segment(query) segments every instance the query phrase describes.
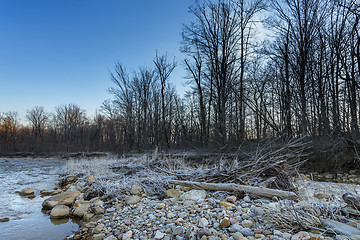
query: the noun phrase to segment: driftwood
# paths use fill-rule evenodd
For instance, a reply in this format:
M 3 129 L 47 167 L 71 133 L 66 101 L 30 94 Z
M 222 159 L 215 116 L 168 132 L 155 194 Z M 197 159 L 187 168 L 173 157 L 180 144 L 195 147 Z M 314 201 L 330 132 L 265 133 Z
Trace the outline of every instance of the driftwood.
M 334 232 L 342 234 L 347 236 L 360 235 L 360 230 L 358 229 L 345 224 L 334 220 L 329 219 L 325 219 L 323 222 L 323 226 L 324 225 L 326 229 L 334 231 Z
M 181 185 L 193 188 L 199 189 L 219 191 L 243 191 L 252 194 L 260 196 L 269 197 L 276 197 L 286 199 L 294 199 L 298 196 L 293 192 L 280 190 L 261 187 L 257 187 L 230 183 L 214 183 L 196 182 L 188 181 L 170 180 L 169 182 L 170 184 Z
M 351 207 L 356 210 L 360 210 L 360 196 L 352 194 L 353 193 L 344 193 L 342 197 L 345 202 L 346 203 Z

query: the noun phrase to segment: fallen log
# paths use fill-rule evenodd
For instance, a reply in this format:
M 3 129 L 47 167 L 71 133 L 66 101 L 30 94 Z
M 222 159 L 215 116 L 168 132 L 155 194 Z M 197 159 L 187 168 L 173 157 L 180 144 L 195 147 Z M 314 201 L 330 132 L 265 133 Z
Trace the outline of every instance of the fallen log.
M 170 184 L 181 185 L 186 186 L 191 188 L 208 190 L 221 191 L 243 191 L 252 194 L 260 196 L 272 198 L 272 197 L 276 197 L 284 199 L 294 199 L 298 196 L 293 192 L 280 190 L 261 187 L 257 187 L 230 183 L 210 183 L 200 182 L 186 181 L 174 180 L 170 180 L 169 182 Z
M 325 219 L 322 223 L 325 227 L 326 229 L 348 236 L 360 235 L 360 230 L 358 229 L 345 224 L 334 220 L 329 219 Z
M 350 193 L 344 193 L 342 197 L 345 203 L 346 203 L 351 207 L 356 210 L 360 210 L 360 196 Z

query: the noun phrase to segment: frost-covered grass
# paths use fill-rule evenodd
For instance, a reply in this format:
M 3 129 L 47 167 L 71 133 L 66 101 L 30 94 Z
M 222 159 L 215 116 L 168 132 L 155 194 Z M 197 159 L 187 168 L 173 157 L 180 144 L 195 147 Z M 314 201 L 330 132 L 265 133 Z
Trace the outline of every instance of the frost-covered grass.
M 112 166 L 116 165 L 119 161 L 119 159 L 113 158 L 97 158 L 95 159 L 78 159 L 68 160 L 65 165 L 64 169 L 64 173 L 67 174 L 81 174 L 91 176 L 101 177 L 102 176 L 107 176 L 112 173 L 111 168 Z
M 152 158 L 145 155 L 140 157 L 118 158 L 113 157 L 109 158 L 91 159 L 85 159 L 69 160 L 65 165 L 64 174 L 69 175 L 81 175 L 84 181 L 91 176 L 95 177 L 96 180 L 89 187 L 88 195 L 89 194 L 100 196 L 107 195 L 105 196 L 117 197 L 129 193 L 133 185 L 137 185 L 141 187 L 146 194 L 151 195 L 155 194 L 162 195 L 165 191 L 167 187 L 167 181 L 171 179 L 171 176 L 163 172 L 159 172 L 152 165 L 151 167 Z M 169 165 L 170 169 L 180 168 L 180 166 Z

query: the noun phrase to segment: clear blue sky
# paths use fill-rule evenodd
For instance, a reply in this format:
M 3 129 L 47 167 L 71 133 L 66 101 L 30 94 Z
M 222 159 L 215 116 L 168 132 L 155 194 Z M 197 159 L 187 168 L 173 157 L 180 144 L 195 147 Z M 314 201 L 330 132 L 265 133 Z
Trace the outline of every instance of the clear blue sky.
M 52 112 L 56 106 L 71 103 L 75 103 L 87 111 L 88 116 L 92 116 L 105 99 L 111 98 L 106 89 L 113 85 L 109 79 L 109 72 L 113 67 L 116 60 L 123 63 L 129 71 L 135 70 L 140 66 L 151 66 L 157 49 L 160 54 L 168 52 L 169 56 L 175 55 L 180 63 L 183 57 L 179 52 L 181 36 L 182 23 L 189 23 L 191 16 L 188 12 L 188 8 L 195 0 L 38 0 L 0 0 L 0 112 L 13 111 L 19 112 L 20 118 L 24 121 L 26 110 L 38 106 L 44 106 L 47 111 Z M 172 83 L 181 88 L 184 84 L 183 73 L 183 66 L 179 65 L 176 71 L 171 78 Z

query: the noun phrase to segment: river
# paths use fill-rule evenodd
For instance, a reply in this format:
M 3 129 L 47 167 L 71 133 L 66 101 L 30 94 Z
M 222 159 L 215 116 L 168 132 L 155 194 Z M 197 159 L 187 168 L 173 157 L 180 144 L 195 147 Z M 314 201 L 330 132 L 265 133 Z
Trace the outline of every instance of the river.
M 53 190 L 57 183 L 58 179 L 58 173 L 63 168 L 64 160 L 49 159 L 45 160 L 21 159 L 0 159 L 0 218 L 9 217 L 10 222 L 0 222 L 0 239 L 7 240 L 60 240 L 64 239 L 78 229 L 78 225 L 70 219 L 52 221 L 50 217 L 41 211 L 41 204 L 46 197 L 40 197 L 40 190 Z M 27 187 L 31 188 L 35 190 L 35 198 L 31 199 L 21 196 L 15 192 Z

